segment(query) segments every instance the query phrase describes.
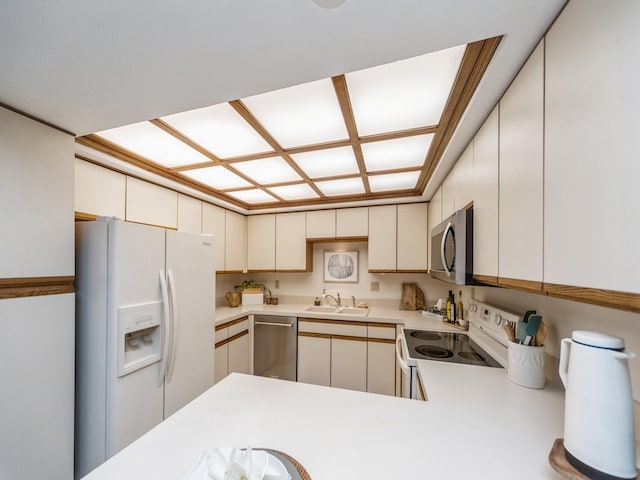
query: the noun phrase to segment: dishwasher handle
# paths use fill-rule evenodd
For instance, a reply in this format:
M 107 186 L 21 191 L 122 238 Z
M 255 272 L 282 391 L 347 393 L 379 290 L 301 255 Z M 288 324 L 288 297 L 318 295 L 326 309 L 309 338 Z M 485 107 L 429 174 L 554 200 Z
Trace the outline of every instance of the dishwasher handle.
M 255 325 L 262 325 L 273 326 L 290 328 L 294 326 L 295 321 L 293 320 L 289 323 L 277 323 L 273 322 L 255 321 Z

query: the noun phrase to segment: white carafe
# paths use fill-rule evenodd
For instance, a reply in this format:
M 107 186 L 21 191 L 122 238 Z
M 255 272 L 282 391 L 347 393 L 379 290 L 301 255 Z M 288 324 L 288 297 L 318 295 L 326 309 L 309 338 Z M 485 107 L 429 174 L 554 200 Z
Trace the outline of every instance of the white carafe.
M 564 443 L 568 461 L 578 470 L 594 479 L 637 479 L 632 391 L 627 360 L 636 356 L 632 353 L 624 350 L 624 339 L 590 331 L 574 331 L 571 338 L 562 338 L 560 355 L 559 374 L 566 389 L 565 406 Z

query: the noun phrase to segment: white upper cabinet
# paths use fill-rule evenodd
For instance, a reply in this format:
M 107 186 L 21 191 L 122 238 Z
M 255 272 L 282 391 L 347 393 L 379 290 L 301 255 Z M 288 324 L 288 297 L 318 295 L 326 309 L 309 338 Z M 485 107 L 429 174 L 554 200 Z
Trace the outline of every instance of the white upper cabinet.
M 467 207 L 474 199 L 474 145 L 472 141 L 467 147 L 458 161 L 456 165 L 456 174 L 454 188 L 454 207 L 456 211 Z
M 455 211 L 455 186 L 457 170 L 454 166 L 454 168 L 443 182 L 440 187 L 442 194 L 442 219 L 446 218 L 452 215 Z
M 307 246 L 305 232 L 306 215 L 305 212 L 293 212 L 276 214 L 275 223 L 275 232 L 276 248 L 275 252 L 276 260 L 275 266 L 276 270 L 290 270 L 305 271 L 307 267 Z
M 428 203 L 416 203 L 412 204 L 402 204 L 397 206 L 397 271 L 428 271 L 428 257 L 427 253 L 428 245 Z
M 428 252 L 432 252 L 431 237 L 431 232 L 436 226 L 442 222 L 442 187 L 439 187 L 431 199 L 428 205 Z M 431 270 L 431 254 L 428 255 L 428 266 Z
M 354 208 L 350 208 L 338 209 L 336 212 L 336 237 L 340 238 L 355 237 L 367 237 L 369 234 L 369 226 L 368 207 L 356 207 Z
M 125 219 L 125 206 L 126 176 L 122 174 L 79 159 L 75 159 L 75 211 L 96 216 L 110 216 Z
M 318 210 L 314 211 L 308 211 L 306 214 L 306 238 L 313 239 L 332 239 L 336 237 L 336 210 Z
M 215 234 L 216 266 L 217 271 L 226 271 L 226 226 L 225 209 L 207 203 L 203 203 L 202 208 L 202 233 Z
M 126 220 L 129 221 L 170 228 L 177 228 L 177 192 L 166 188 L 162 187 L 131 177 L 127 177 L 126 212 Z
M 640 203 L 640 162 L 638 158 L 638 133 L 640 129 L 640 105 L 638 101 L 638 78 L 640 74 L 640 57 L 637 51 L 640 40 L 640 2 L 613 2 L 604 8 L 597 2 L 570 2 L 546 36 L 545 103 L 545 144 L 544 281 L 550 283 L 640 293 L 640 215 L 637 210 Z
M 381 206 L 369 207 L 369 231 L 368 254 L 368 265 L 369 271 L 396 271 L 396 262 L 397 240 L 396 234 L 397 224 L 397 209 L 395 205 Z
M 276 267 L 275 257 L 276 253 L 276 231 L 275 214 L 266 214 L 262 215 L 254 215 L 248 217 L 247 230 L 248 254 L 247 252 L 248 269 L 252 271 L 274 271 Z
M 499 183 L 499 276 L 504 279 L 513 279 L 542 282 L 543 254 L 543 176 L 544 50 L 542 41 L 532 54 L 505 94 L 500 102 Z
M 74 203 L 73 180 L 74 172 L 73 137 L 6 109 L 0 107 L 0 193 L 2 229 L 0 236 L 0 278 L 52 276 L 74 276 Z
M 181 231 L 193 233 L 202 233 L 202 201 L 186 195 L 178 194 L 178 230 Z
M 230 272 L 244 272 L 247 268 L 247 219 L 245 216 L 235 212 L 227 210 L 225 213 L 225 271 Z
M 499 233 L 498 213 L 499 209 L 499 111 L 497 107 L 487 119 L 474 139 L 474 236 L 474 274 L 493 277 L 498 277 Z

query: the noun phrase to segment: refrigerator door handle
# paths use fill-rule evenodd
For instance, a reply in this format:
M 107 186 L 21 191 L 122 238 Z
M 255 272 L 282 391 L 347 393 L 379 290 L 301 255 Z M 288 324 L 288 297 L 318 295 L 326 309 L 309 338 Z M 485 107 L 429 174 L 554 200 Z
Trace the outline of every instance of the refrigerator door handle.
M 167 283 L 164 270 L 160 270 L 159 275 L 163 307 L 163 349 L 160 372 L 158 383 L 160 387 L 163 384 L 165 375 L 167 371 L 168 357 L 170 353 L 171 329 L 169 298 Z
M 167 273 L 169 291 L 171 303 L 171 317 L 172 321 L 171 328 L 171 345 L 170 352 L 166 374 L 167 376 L 167 380 L 170 381 L 172 375 L 177 346 L 176 342 L 178 330 L 178 314 L 177 297 L 175 285 L 175 281 L 172 270 L 168 270 Z

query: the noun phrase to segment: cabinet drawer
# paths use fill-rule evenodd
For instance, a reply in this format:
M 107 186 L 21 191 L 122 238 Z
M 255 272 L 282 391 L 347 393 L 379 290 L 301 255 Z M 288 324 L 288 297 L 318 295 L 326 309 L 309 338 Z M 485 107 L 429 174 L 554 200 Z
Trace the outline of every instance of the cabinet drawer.
M 368 329 L 368 338 L 387 339 L 391 340 L 395 340 L 396 336 L 396 324 L 383 324 L 375 325 L 369 324 Z
M 243 319 L 237 319 L 241 321 L 232 325 L 228 328 L 229 332 L 229 336 L 232 336 L 237 334 L 243 331 L 248 330 L 249 326 L 249 324 L 248 317 L 244 317 Z
M 328 335 L 334 335 L 367 338 L 367 324 L 363 322 L 351 322 L 336 320 L 334 320 L 299 319 L 298 328 L 299 332 L 314 333 L 318 333 Z

